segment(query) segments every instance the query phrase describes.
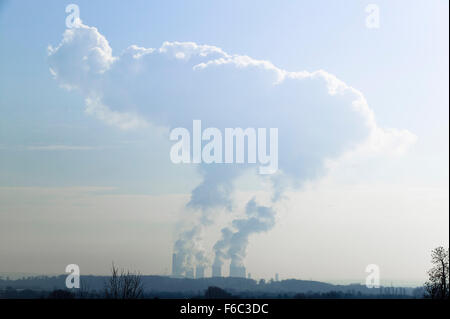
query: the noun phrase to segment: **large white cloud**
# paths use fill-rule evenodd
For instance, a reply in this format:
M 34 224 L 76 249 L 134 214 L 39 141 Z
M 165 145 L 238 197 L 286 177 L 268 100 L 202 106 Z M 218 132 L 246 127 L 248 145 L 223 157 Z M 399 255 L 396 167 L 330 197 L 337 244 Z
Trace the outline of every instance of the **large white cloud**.
M 296 90 L 300 91 L 306 80 L 318 83 L 317 88 L 323 85 L 330 96 L 340 96 L 333 102 L 338 105 L 344 97 L 348 97 L 348 104 L 339 111 L 347 112 L 350 107 L 359 118 L 360 124 L 364 124 L 370 145 L 365 147 L 375 151 L 403 152 L 416 138 L 410 131 L 392 128 L 386 129 L 377 126 L 373 112 L 361 92 L 324 70 L 292 72 L 278 68 L 268 61 L 254 59 L 245 55 L 229 54 L 217 47 L 209 45 L 201 45 L 191 42 L 165 42 L 159 49 L 139 47 L 133 44 L 119 56 L 115 56 L 107 40 L 96 28 L 80 24 L 78 28 L 67 29 L 60 44 L 55 47 L 49 46 L 50 71 L 64 87 L 72 89 L 77 88 L 86 96 L 86 111 L 108 124 L 116 126 L 121 129 L 131 129 L 143 126 L 149 121 L 157 125 L 171 126 L 176 125 L 179 119 L 174 113 L 197 115 L 202 119 L 208 120 L 215 111 L 219 120 L 224 113 L 218 109 L 226 104 L 227 112 L 236 109 L 245 113 L 245 109 L 255 117 L 260 116 L 255 112 L 264 112 L 271 115 L 285 102 L 274 99 L 258 108 L 246 101 L 242 103 L 233 103 L 233 93 L 238 99 L 243 90 L 253 95 L 258 94 L 263 98 L 267 95 L 276 96 L 283 90 L 276 87 L 290 87 L 291 93 Z M 201 105 L 193 105 L 195 97 L 213 95 L 205 90 L 214 88 L 217 100 L 225 96 L 229 98 L 229 103 Z M 306 109 L 309 113 L 314 112 L 311 105 L 300 104 L 306 99 L 301 96 L 294 100 L 294 96 L 288 101 L 290 109 L 279 110 L 286 113 L 294 109 Z M 147 100 L 156 94 L 162 95 L 172 93 L 186 99 L 171 99 L 168 95 L 164 106 L 161 102 L 165 99 Z M 329 117 L 332 107 L 329 102 L 329 108 L 311 123 L 309 129 Z M 229 76 L 242 77 L 239 81 L 240 88 L 232 84 L 233 79 Z M 196 91 L 191 93 L 183 91 L 194 87 L 194 83 L 198 85 Z M 113 97 L 120 97 L 118 102 L 106 103 Z M 301 123 L 301 119 L 290 118 L 292 122 Z M 163 87 L 165 92 L 154 91 Z M 195 80 L 188 84 L 182 80 Z M 260 104 L 262 100 L 254 100 L 255 104 Z M 258 89 L 267 89 L 271 92 L 263 92 Z M 206 69 L 215 69 L 207 74 Z M 207 101 L 214 102 L 214 97 Z M 348 121 L 347 125 L 355 125 Z M 200 79 L 202 72 L 204 80 Z
M 245 127 L 264 128 L 275 127 L 279 129 L 279 162 L 280 174 L 273 176 L 274 198 L 278 198 L 287 183 L 299 187 L 306 181 L 316 179 L 324 174 L 329 163 L 351 157 L 365 156 L 373 154 L 398 154 L 403 152 L 417 139 L 410 131 L 393 128 L 383 128 L 377 125 L 374 113 L 361 92 L 324 70 L 310 71 L 288 71 L 277 67 L 269 61 L 254 59 L 248 56 L 228 53 L 218 47 L 187 42 L 164 42 L 160 48 L 148 48 L 132 45 L 115 57 L 107 39 L 95 28 L 80 24 L 78 28 L 66 30 L 60 44 L 54 48 L 49 46 L 49 57 L 50 71 L 63 87 L 79 90 L 86 100 L 86 112 L 104 122 L 125 130 L 142 128 L 149 123 L 168 128 L 191 127 L 193 119 L 200 119 L 205 127 Z M 246 166 L 232 165 L 227 166 L 199 165 L 204 180 L 192 193 L 189 206 L 206 211 L 218 206 L 232 209 L 230 194 L 233 190 L 233 181 Z

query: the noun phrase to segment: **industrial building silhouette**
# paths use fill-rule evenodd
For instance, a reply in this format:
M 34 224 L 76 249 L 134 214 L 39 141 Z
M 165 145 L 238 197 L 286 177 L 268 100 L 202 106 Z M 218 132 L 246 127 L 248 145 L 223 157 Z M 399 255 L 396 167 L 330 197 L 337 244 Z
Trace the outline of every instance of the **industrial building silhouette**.
M 205 266 L 201 265 L 196 265 L 194 273 L 194 267 L 187 267 L 183 266 L 184 258 L 174 253 L 172 257 L 172 277 L 197 278 L 205 278 Z M 232 277 L 246 278 L 246 270 L 244 266 L 238 266 L 230 264 L 229 272 L 229 276 Z M 222 277 L 222 267 L 218 265 L 212 265 L 212 277 Z M 193 276 L 195 272 L 195 277 Z

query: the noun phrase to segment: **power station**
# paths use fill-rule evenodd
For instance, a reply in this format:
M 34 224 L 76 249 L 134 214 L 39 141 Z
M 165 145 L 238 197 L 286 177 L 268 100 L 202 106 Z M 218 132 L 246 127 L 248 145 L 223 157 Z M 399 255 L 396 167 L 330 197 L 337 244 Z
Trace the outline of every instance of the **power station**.
M 175 277 L 181 277 L 183 274 L 182 266 L 182 262 L 181 258 L 177 258 L 177 255 L 174 253 L 172 257 L 172 276 Z
M 196 267 L 195 278 L 204 278 L 205 276 L 204 277 L 204 272 L 205 268 L 202 266 L 198 266 Z
M 194 276 L 194 267 L 183 267 L 183 259 L 175 253 L 174 253 L 172 257 L 172 277 L 184 278 L 205 278 L 205 267 L 201 265 L 197 265 L 195 268 L 195 277 Z M 238 266 L 230 264 L 229 272 L 229 276 L 231 277 L 246 278 L 246 270 L 244 266 Z M 222 277 L 222 267 L 219 265 L 212 265 L 212 277 Z M 250 279 L 250 273 L 249 276 Z
M 219 277 L 223 276 L 221 274 L 221 266 L 219 265 L 220 266 L 216 265 L 213 265 L 212 268 L 212 277 Z
M 230 267 L 229 276 L 232 277 L 238 277 L 245 278 L 246 276 L 246 270 L 244 266 L 238 266 L 231 264 L 230 263 Z

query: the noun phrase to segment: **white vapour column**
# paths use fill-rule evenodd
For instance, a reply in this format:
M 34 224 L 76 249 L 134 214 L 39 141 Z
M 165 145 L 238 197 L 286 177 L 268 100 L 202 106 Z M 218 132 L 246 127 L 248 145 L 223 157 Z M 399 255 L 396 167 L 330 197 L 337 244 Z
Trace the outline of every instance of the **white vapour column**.
M 221 266 L 217 265 L 213 265 L 212 270 L 212 277 L 219 277 L 223 276 L 221 274 Z
M 204 278 L 204 267 L 202 266 L 197 265 L 196 267 L 195 278 Z
M 232 264 L 230 266 L 230 277 L 236 277 L 245 278 L 246 276 L 246 270 L 244 266 L 236 266 Z

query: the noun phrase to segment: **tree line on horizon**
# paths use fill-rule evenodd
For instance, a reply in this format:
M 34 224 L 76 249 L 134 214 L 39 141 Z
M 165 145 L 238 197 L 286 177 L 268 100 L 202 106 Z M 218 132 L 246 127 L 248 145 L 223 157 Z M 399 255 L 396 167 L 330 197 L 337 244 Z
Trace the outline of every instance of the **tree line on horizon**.
M 157 298 L 158 296 L 154 296 L 144 293 L 144 288 L 141 273 L 119 268 L 112 262 L 111 274 L 105 282 L 103 291 L 91 291 L 87 285 L 82 283 L 79 289 L 74 293 L 66 289 L 55 289 L 49 292 L 41 292 L 30 289 L 24 289 L 19 291 L 9 287 L 0 292 L 0 298 L 18 298 L 22 299 L 33 298 L 67 299 L 80 298 L 128 299 Z M 432 250 L 431 255 L 431 260 L 432 266 L 428 273 L 428 278 L 423 287 L 419 287 L 415 289 L 411 297 L 416 298 L 439 299 L 449 299 L 449 249 L 441 246 Z M 307 293 L 287 294 L 271 294 L 270 297 L 285 298 L 342 299 L 349 298 L 399 298 L 406 297 L 396 294 L 385 293 L 378 295 L 366 295 L 361 292 L 357 293 L 338 291 L 331 291 L 326 293 L 314 292 L 312 291 Z M 258 297 L 258 293 L 254 292 L 250 292 L 233 295 L 221 288 L 211 286 L 206 289 L 203 295 L 201 294 L 193 298 L 205 298 L 210 299 L 225 298 Z M 175 294 L 165 294 L 169 297 L 183 297 Z M 261 298 L 269 296 L 259 293 Z

